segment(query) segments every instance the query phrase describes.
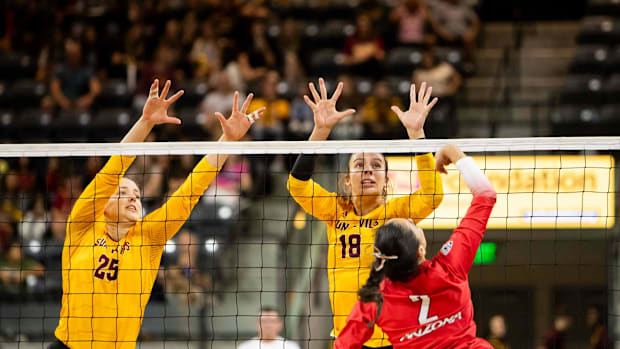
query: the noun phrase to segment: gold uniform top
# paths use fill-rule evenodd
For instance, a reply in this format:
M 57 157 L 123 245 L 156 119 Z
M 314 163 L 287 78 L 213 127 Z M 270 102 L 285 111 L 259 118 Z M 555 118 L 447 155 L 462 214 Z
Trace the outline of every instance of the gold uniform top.
M 63 296 L 59 324 L 54 334 L 57 338 L 71 348 L 134 348 L 147 302 L 157 275 L 163 250 L 167 240 L 173 237 L 185 222 L 194 206 L 217 173 L 217 169 L 210 165 L 204 156 L 186 180 L 164 205 L 135 224 L 124 238 L 117 242 L 107 236 L 104 215 L 105 205 L 118 188 L 120 180 L 135 158 L 128 156 L 112 156 L 76 201 L 68 221 L 62 259 Z
M 376 229 L 392 218 L 412 218 L 416 224 L 433 212 L 443 199 L 443 187 L 439 173 L 435 171 L 435 160 L 431 153 L 416 156 L 417 165 L 421 188 L 413 194 L 393 199 L 364 216 L 358 216 L 352 207 L 334 193 L 329 192 L 312 180 L 304 181 L 297 179 L 290 175 L 288 185 L 289 191 L 299 205 L 308 213 L 326 223 L 328 242 L 328 262 L 327 269 L 330 289 L 329 293 L 333 315 L 334 328 L 331 334 L 336 337 L 344 327 L 348 316 L 358 299 L 357 293 L 360 287 L 364 285 L 368 277 L 371 265 L 375 258 L 372 254 Z M 379 327 L 375 326 L 373 337 L 364 345 L 373 348 L 391 345 Z

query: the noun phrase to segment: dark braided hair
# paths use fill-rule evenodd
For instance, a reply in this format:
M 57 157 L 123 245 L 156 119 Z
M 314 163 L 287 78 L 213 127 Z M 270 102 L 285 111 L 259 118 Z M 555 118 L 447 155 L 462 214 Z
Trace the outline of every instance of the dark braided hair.
M 380 285 L 384 278 L 386 277 L 393 281 L 398 281 L 405 282 L 411 279 L 412 275 L 418 270 L 418 257 L 417 253 L 420 244 L 413 232 L 405 225 L 393 222 L 388 222 L 379 228 L 376 232 L 374 245 L 383 255 L 396 256 L 399 258 L 391 260 L 389 259 L 385 260 L 383 268 L 377 271 L 383 261 L 378 258 L 373 262 L 371 271 L 368 279 L 358 292 L 361 301 L 365 303 L 374 302 L 377 304 L 377 314 L 374 320 L 367 324 L 368 327 L 372 327 L 381 313 L 383 302 L 383 296 L 380 289 Z

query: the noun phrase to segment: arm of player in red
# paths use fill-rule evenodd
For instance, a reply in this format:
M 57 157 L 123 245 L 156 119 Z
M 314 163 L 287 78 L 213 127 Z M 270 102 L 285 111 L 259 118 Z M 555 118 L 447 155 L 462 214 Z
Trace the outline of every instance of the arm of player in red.
M 372 336 L 374 329 L 374 324 L 370 326 L 368 325 L 375 319 L 377 306 L 375 302 L 364 303 L 358 300 L 347 319 L 345 327 L 343 329 L 335 340 L 334 349 L 358 349 L 362 348 L 364 343 L 368 341 Z
M 471 267 L 485 232 L 487 223 L 492 210 L 496 201 L 496 191 L 482 171 L 478 167 L 472 158 L 464 156 L 459 150 L 461 155 L 455 162 L 455 164 L 473 195 L 473 199 L 465 216 L 450 238 L 439 251 L 438 256 L 453 272 L 457 276 L 465 280 Z

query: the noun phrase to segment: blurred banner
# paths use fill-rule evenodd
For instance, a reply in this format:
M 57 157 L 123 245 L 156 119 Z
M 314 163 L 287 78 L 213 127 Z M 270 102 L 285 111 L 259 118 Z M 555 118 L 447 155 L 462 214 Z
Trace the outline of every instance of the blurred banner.
M 547 155 L 543 156 L 477 156 L 473 158 L 489 179 L 498 193 L 497 202 L 488 225 L 488 229 L 504 229 L 515 228 L 519 229 L 588 228 L 611 228 L 614 224 L 614 158 L 608 155 L 566 155 L 560 156 Z M 472 196 L 455 167 L 451 164 L 448 175 L 442 175 L 444 192 L 444 198 L 439 208 L 420 224 L 423 228 L 454 229 L 469 207 Z M 388 157 L 390 176 L 393 183 L 393 195 L 398 196 L 405 195 L 420 188 L 415 159 L 408 157 Z

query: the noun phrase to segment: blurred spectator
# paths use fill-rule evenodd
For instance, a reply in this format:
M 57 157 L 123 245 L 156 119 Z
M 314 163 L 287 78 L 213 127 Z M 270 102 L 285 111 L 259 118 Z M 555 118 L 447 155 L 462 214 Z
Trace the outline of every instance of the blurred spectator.
M 9 243 L 14 236 L 15 232 L 15 223 L 12 218 L 10 214 L 1 210 L 0 211 L 0 255 L 8 251 Z
M 11 224 L 14 224 L 22 220 L 23 214 L 23 202 L 21 193 L 21 189 L 19 185 L 19 174 L 14 170 L 8 170 L 4 177 L 3 185 L 0 190 L 3 194 L 0 198 L 0 212 L 5 212 L 10 219 Z
M 487 341 L 489 342 L 494 349 L 510 349 L 510 345 L 507 343 L 506 338 L 507 333 L 505 319 L 503 315 L 493 315 L 489 320 L 489 325 Z
M 174 67 L 176 67 L 180 61 L 183 50 L 182 34 L 182 30 L 181 25 L 178 20 L 174 19 L 169 19 L 166 23 L 164 34 L 160 42 L 159 41 L 160 47 L 166 48 L 167 59 L 169 64 Z
M 350 66 L 351 72 L 357 75 L 370 76 L 378 77 L 382 74 L 381 63 L 384 59 L 385 55 L 383 40 L 378 36 L 376 31 L 372 27 L 371 19 L 368 15 L 362 14 L 357 17 L 357 24 L 355 33 L 347 38 L 344 51 L 345 55 L 345 63 Z
M 314 119 L 312 110 L 306 103 L 302 97 L 307 93 L 308 89 L 306 82 L 302 82 L 295 86 L 291 86 L 291 88 L 296 88 L 296 93 L 291 103 L 290 112 L 289 132 L 293 140 L 305 140 L 309 137 L 314 125 Z
M 99 156 L 89 156 L 86 161 L 84 168 L 84 177 L 82 181 L 83 183 L 87 183 L 91 181 L 96 175 L 104 165 L 104 158 Z
M 42 44 L 38 53 L 37 62 L 37 71 L 35 75 L 36 80 L 41 81 L 48 81 L 54 73 L 54 64 L 62 60 L 65 49 L 65 37 L 61 29 L 56 26 L 50 29 L 50 33 L 45 34 L 49 37 Z
M 241 197 L 252 189 L 252 178 L 249 173 L 249 167 L 247 161 L 239 155 L 230 155 L 224 166 L 217 176 L 214 183 L 208 187 L 205 193 L 206 196 L 217 196 L 218 203 L 226 203 L 234 207 L 239 201 Z
M 567 315 L 558 315 L 554 318 L 553 327 L 545 336 L 542 345 L 537 348 L 540 349 L 566 349 L 566 332 L 570 327 L 572 323 L 572 319 Z
M 207 133 L 211 135 L 211 139 L 215 140 L 219 138 L 221 134 L 221 130 L 218 119 L 214 114 L 215 112 L 219 112 L 226 116 L 230 115 L 234 99 L 234 94 L 235 92 L 231 84 L 229 75 L 227 71 L 216 72 L 214 86 L 215 90 L 208 92 L 200 107 L 200 111 L 206 115 L 206 120 L 203 127 Z M 244 94 L 239 94 L 239 105 L 244 101 L 246 97 Z
M 443 44 L 461 46 L 465 49 L 466 58 L 469 62 L 473 62 L 476 40 L 480 30 L 480 22 L 478 17 L 474 10 L 463 0 L 436 0 L 431 3 L 431 14 L 430 18 L 431 24 L 434 30 L 439 37 L 439 44 Z
M 263 307 L 260 312 L 257 323 L 257 327 L 258 336 L 251 339 L 239 345 L 236 349 L 299 349 L 299 345 L 293 341 L 285 339 L 279 335 L 283 327 L 283 324 L 278 313 L 274 308 L 268 307 Z
M 150 212 L 159 207 L 166 183 L 166 173 L 169 168 L 169 164 L 170 160 L 169 156 L 163 155 L 158 156 L 145 156 L 141 159 L 135 161 L 131 168 L 131 174 L 137 174 L 144 183 L 142 195 L 142 201 L 145 212 Z M 155 137 L 148 136 L 153 141 Z
M 276 63 L 276 55 L 267 37 L 265 23 L 260 20 L 256 20 L 252 23 L 249 41 L 249 45 L 244 45 L 245 49 L 239 55 L 238 60 L 242 75 L 245 81 L 250 84 L 258 80 L 267 74 L 269 68 L 275 67 Z
M 181 42 L 185 48 L 189 48 L 193 46 L 194 38 L 196 37 L 199 30 L 199 26 L 197 18 L 195 11 L 188 11 L 185 16 L 183 20 L 182 25 Z
M 18 242 L 11 242 L 7 255 L 5 256 L 0 256 L 0 281 L 3 283 L 1 289 L 5 292 L 10 294 L 17 295 L 24 293 L 26 290 L 28 280 L 34 277 L 44 276 L 45 270 L 43 266 L 34 260 L 22 254 L 22 245 Z
M 391 110 L 391 106 L 395 105 L 402 109 L 403 105 L 399 97 L 393 95 L 388 83 L 382 80 L 376 83 L 372 94 L 367 97 L 363 107 L 362 112 L 366 135 L 370 139 L 399 139 L 407 137 L 406 131 L 403 127 L 397 115 Z
M 279 74 L 275 71 L 270 71 L 264 76 L 262 87 L 262 97 L 254 99 L 251 103 L 249 109 L 249 113 L 264 107 L 266 108 L 262 117 L 253 125 L 252 132 L 253 139 L 259 141 L 265 141 L 280 140 L 284 138 L 286 126 L 285 122 L 289 121 L 290 105 L 288 101 L 277 96 L 277 86 L 279 82 Z M 271 166 L 275 158 L 272 154 L 263 156 L 253 157 L 251 163 L 251 170 L 252 176 L 255 180 L 254 192 L 254 196 L 270 195 L 272 191 L 272 171 Z
M 48 221 L 47 212 L 45 208 L 45 198 L 43 194 L 37 194 L 31 208 L 29 210 L 25 215 L 19 227 L 21 240 L 32 240 L 41 241 L 47 229 Z
M 589 306 L 586 311 L 586 325 L 590 331 L 589 344 L 589 349 L 605 349 L 612 348 L 612 345 L 609 340 L 607 333 L 607 329 L 602 318 L 601 313 L 596 306 Z
M 284 65 L 282 69 L 283 73 L 283 81 L 287 84 L 290 89 L 293 89 L 301 83 L 307 82 L 306 76 L 298 56 L 296 52 L 290 51 L 286 51 L 284 54 Z
M 432 49 L 427 49 L 423 52 L 422 61 L 422 66 L 414 71 L 412 79 L 418 87 L 423 81 L 433 88 L 433 96 L 439 97 L 438 104 L 431 113 L 424 127 L 433 131 L 426 134 L 435 138 L 455 138 L 458 132 L 457 106 L 456 95 L 462 84 L 462 76 L 452 65 L 446 62 L 441 62 L 436 58 Z M 442 116 L 438 117 L 438 110 Z
M 111 57 L 111 61 L 114 72 L 110 73 L 109 76 L 114 77 L 126 77 L 127 85 L 130 90 L 135 90 L 137 82 L 137 70 L 138 62 L 144 59 L 147 49 L 147 41 L 144 34 L 145 28 L 142 24 L 132 24 L 129 28 L 124 37 L 124 41 L 122 44 L 122 48 L 113 53 Z
M 98 36 L 96 27 L 94 25 L 90 24 L 83 29 L 82 40 L 81 40 L 83 51 L 83 61 L 84 65 L 98 72 L 100 70 L 104 72 L 108 70 L 108 59 L 110 48 L 102 45 L 101 38 Z
M 269 71 L 265 76 L 262 83 L 261 96 L 252 100 L 248 112 L 252 112 L 265 106 L 266 109 L 263 115 L 253 126 L 252 131 L 254 139 L 259 141 L 274 140 L 279 140 L 283 138 L 284 134 L 284 123 L 288 120 L 290 109 L 290 105 L 288 101 L 277 96 L 277 87 L 280 80 L 279 74 L 275 71 Z
M 302 46 L 301 39 L 300 31 L 295 20 L 291 18 L 288 18 L 281 22 L 281 32 L 278 38 L 278 48 L 280 52 L 291 52 L 299 54 Z
M 17 172 L 18 180 L 19 191 L 22 193 L 32 193 L 35 188 L 37 177 L 36 179 L 36 174 L 31 167 L 30 159 L 27 157 L 21 157 L 18 161 L 18 168 Z
M 59 159 L 56 157 L 49 157 L 47 165 L 47 171 L 45 176 L 46 188 L 47 192 L 55 196 L 57 192 L 61 186 L 62 176 L 62 172 L 60 166 Z
M 56 209 L 51 209 L 50 214 L 49 233 L 43 244 L 42 257 L 42 262 L 46 270 L 45 275 L 45 288 L 48 295 L 57 296 L 61 294 L 62 288 L 62 252 L 65 240 L 66 232 L 66 226 L 67 216 Z
M 193 77 L 203 79 L 207 78 L 211 74 L 219 69 L 220 65 L 220 52 L 214 32 L 213 27 L 213 21 L 205 20 L 201 23 L 199 35 L 194 41 L 190 54 L 190 61 L 193 66 Z
M 138 94 L 133 104 L 142 105 L 146 99 L 150 86 L 154 79 L 160 79 L 160 86 L 163 86 L 166 80 L 174 80 L 176 84 L 178 81 L 183 80 L 182 73 L 177 70 L 174 65 L 175 54 L 168 46 L 161 46 L 156 50 L 153 62 L 148 62 L 143 65 L 136 91 Z
M 420 46 L 426 44 L 434 44 L 435 38 L 426 28 L 430 25 L 428 20 L 429 14 L 425 0 L 401 0 L 401 3 L 393 9 L 391 14 L 390 19 L 398 24 L 398 40 L 400 45 L 413 45 Z
M 101 92 L 101 87 L 99 81 L 94 75 L 90 67 L 85 66 L 82 61 L 82 48 L 80 43 L 70 40 L 66 40 L 65 45 L 65 63 L 58 68 L 50 84 L 50 96 L 45 97 L 42 101 L 42 107 L 47 110 L 50 110 L 57 106 L 66 111 L 84 111 L 89 110 L 96 97 Z
M 249 18 L 260 19 L 266 19 L 270 16 L 270 11 L 266 4 L 266 0 L 250 0 L 248 1 L 244 1 L 240 9 L 241 16 Z
M 83 177 L 82 174 L 77 174 L 69 174 L 62 178 L 61 184 L 57 191 L 52 204 L 52 208 L 57 209 L 64 214 L 68 214 L 74 202 L 79 196 L 83 189 L 84 188 L 82 184 Z
M 190 308 L 203 306 L 208 297 L 205 297 L 205 293 L 212 288 L 212 280 L 211 275 L 203 271 L 199 264 L 199 238 L 192 232 L 186 229 L 178 233 L 175 238 L 176 242 L 177 259 L 175 264 L 171 265 L 163 272 L 165 291 L 168 294 L 166 298 L 179 308 Z
M 355 109 L 359 112 L 357 114 L 346 118 L 339 122 L 334 128 L 330 136 L 330 139 L 339 139 L 343 140 L 354 139 L 360 139 L 364 133 L 364 127 L 361 115 L 362 109 L 363 109 L 364 99 L 357 91 L 355 82 L 350 75 L 345 74 L 338 77 L 337 81 L 343 82 L 343 90 L 341 96 L 338 101 L 338 108 L 345 110 L 351 108 Z

